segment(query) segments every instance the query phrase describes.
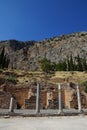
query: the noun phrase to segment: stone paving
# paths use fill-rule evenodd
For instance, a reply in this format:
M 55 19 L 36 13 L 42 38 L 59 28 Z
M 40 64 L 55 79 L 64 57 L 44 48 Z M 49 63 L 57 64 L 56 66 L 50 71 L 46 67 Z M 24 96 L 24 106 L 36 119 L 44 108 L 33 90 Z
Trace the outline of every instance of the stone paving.
M 59 114 L 58 112 L 60 112 L 56 109 L 57 110 L 50 109 L 44 110 L 40 110 L 40 113 L 38 114 L 37 115 L 36 110 L 22 109 L 14 109 L 14 113 L 9 113 L 9 109 L 0 109 L 0 115 L 2 116 L 11 114 L 15 116 L 18 116 L 16 115 L 21 116 L 38 116 L 36 115 L 41 116 L 48 116 L 52 115 L 50 116 L 63 115 L 68 115 L 66 116 L 71 115 L 76 115 L 80 114 L 77 109 L 63 109 L 63 113 Z M 87 109 L 83 109 L 82 113 L 87 115 Z
M 20 117 L 13 117 L 5 119 L 4 118 L 0 118 L 0 130 L 87 130 L 87 116 L 73 116 L 75 117 L 71 116 L 73 117 L 28 117 L 24 118 Z

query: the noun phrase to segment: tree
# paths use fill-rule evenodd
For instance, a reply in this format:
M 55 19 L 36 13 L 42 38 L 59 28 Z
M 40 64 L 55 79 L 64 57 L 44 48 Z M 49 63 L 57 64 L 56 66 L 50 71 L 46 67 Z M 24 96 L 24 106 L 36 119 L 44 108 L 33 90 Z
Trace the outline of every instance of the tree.
M 74 64 L 72 54 L 70 56 L 70 71 L 74 71 Z
M 51 63 L 51 61 L 45 58 L 40 61 L 41 65 L 41 69 L 45 72 L 47 72 L 47 73 L 51 71 L 86 71 L 87 69 L 87 64 L 85 56 L 84 58 L 81 58 L 78 54 L 77 57 L 73 58 L 72 53 L 69 57 L 68 55 L 67 58 L 65 59 L 66 60 L 60 61 L 57 63 Z
M 83 67 L 83 71 L 86 71 L 87 69 L 87 64 L 85 56 L 82 60 Z
M 57 63 L 55 68 L 56 68 L 57 71 L 66 71 L 67 70 L 67 66 L 66 61 L 59 61 L 59 63 Z
M 8 68 L 10 61 L 10 59 L 8 58 L 6 58 L 5 68 Z
M 45 73 L 49 73 L 52 69 L 52 66 L 51 61 L 45 58 L 41 60 L 40 61 L 42 71 L 47 72 Z
M 5 48 L 3 46 L 3 48 L 0 55 L 0 66 L 1 68 L 3 63 L 4 57 Z
M 2 68 L 8 68 L 9 62 L 9 60 L 6 54 L 5 53 L 5 47 L 3 47 L 3 48 L 0 55 L 0 68 L 4 69 Z
M 67 71 L 70 71 L 70 63 L 69 56 L 67 56 L 67 61 L 66 59 L 67 67 Z
M 83 71 L 82 60 L 79 55 L 78 53 L 77 60 L 77 70 L 79 71 Z

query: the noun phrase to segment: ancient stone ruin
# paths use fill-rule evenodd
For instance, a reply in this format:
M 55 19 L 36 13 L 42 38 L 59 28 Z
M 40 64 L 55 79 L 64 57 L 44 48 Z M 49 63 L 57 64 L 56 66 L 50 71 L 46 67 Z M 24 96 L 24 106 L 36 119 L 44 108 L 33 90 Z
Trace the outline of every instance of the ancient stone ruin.
M 79 99 L 78 98 L 77 93 L 77 89 L 75 84 L 72 85 L 70 82 L 68 85 L 66 84 L 61 85 L 61 90 L 58 89 L 58 85 L 55 85 L 51 83 L 44 82 L 40 82 L 40 93 L 39 97 L 40 109 L 58 109 L 60 107 L 59 104 L 59 98 L 61 98 L 61 102 L 62 108 L 70 109 L 73 108 L 78 109 L 78 105 L 78 100 L 81 99 L 81 107 L 83 108 L 87 108 L 87 94 L 83 91 L 81 89 L 80 93 L 80 97 Z M 5 84 L 0 86 L 0 108 L 7 109 L 9 108 L 11 96 L 12 97 L 14 98 L 14 108 L 17 109 L 36 109 L 36 105 L 37 91 L 37 84 L 30 84 L 25 86 L 15 87 L 10 85 L 10 86 L 7 84 Z M 60 91 L 61 91 L 61 95 L 59 96 Z

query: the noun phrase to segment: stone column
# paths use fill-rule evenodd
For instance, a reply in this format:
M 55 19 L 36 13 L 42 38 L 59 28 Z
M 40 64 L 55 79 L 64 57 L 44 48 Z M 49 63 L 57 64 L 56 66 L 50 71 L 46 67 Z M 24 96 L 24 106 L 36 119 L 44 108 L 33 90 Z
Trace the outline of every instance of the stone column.
M 40 113 L 40 85 L 41 84 L 37 83 L 37 88 L 36 101 L 36 112 L 37 114 Z
M 61 86 L 62 85 L 58 84 L 58 98 L 59 110 L 58 112 L 59 114 L 63 112 L 62 109 L 62 101 L 61 90 Z
M 81 100 L 79 87 L 77 84 L 77 95 L 78 107 L 78 112 L 81 112 L 82 111 L 81 104 Z
M 9 112 L 14 112 L 14 99 L 15 98 L 11 97 L 9 109 Z

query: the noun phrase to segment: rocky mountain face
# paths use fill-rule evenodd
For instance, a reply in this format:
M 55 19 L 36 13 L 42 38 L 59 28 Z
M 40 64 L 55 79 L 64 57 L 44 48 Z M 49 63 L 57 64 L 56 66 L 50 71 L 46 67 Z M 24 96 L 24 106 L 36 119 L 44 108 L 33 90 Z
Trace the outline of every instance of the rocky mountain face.
M 12 68 L 28 70 L 36 70 L 40 69 L 39 65 L 39 61 L 44 58 L 50 59 L 52 63 L 53 62 L 57 63 L 61 60 L 63 60 L 67 58 L 67 56 L 71 55 L 71 53 L 74 59 L 79 53 L 80 57 L 87 57 L 87 32 L 78 32 L 80 33 L 75 33 L 68 35 L 64 35 L 57 37 L 53 37 L 49 39 L 45 39 L 45 40 L 38 42 L 34 41 L 20 42 L 22 41 L 13 40 L 1 41 L 0 44 L 0 51 L 4 45 L 5 49 L 5 53 L 9 56 L 10 62 L 9 67 Z

